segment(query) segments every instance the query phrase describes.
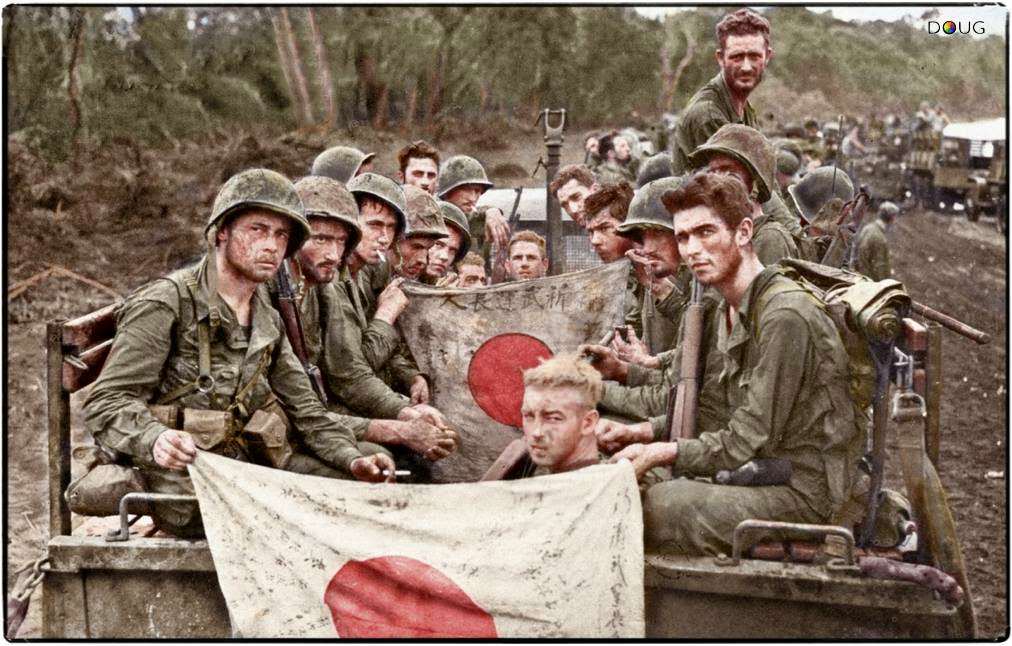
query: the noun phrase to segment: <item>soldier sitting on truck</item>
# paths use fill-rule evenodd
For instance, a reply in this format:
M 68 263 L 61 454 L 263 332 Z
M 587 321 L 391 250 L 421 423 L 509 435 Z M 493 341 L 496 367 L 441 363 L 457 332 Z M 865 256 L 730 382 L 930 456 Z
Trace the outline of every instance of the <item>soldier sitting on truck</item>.
M 548 189 L 550 193 L 555 195 L 560 205 L 578 225 L 585 226 L 585 199 L 599 188 L 594 175 L 590 168 L 581 164 L 571 164 L 561 168 L 556 176 L 549 185 Z
M 764 268 L 752 248 L 752 210 L 745 187 L 735 178 L 706 172 L 690 177 L 683 186 L 664 195 L 663 202 L 671 213 L 680 254 L 699 282 L 717 290 L 724 299 L 715 312 L 718 329 L 717 350 L 723 367 L 717 384 L 727 399 L 729 420 L 723 428 L 700 433 L 699 438 L 631 445 L 612 456 L 613 461 L 628 457 L 640 475 L 657 466 L 670 466 L 680 478 L 654 485 L 644 499 L 645 542 L 650 548 L 682 554 L 729 554 L 734 527 L 747 518 L 806 523 L 827 523 L 850 497 L 864 443 L 864 432 L 850 392 L 849 358 L 836 327 L 814 295 L 774 267 Z M 788 460 L 792 472 L 787 484 L 747 487 L 711 484 L 691 479 L 697 476 L 714 476 L 718 470 L 732 470 L 757 457 Z
M 326 469 L 330 475 L 373 481 L 385 480 L 384 470 L 392 474 L 395 462 L 385 454 L 362 455 L 348 418 L 328 412 L 313 391 L 302 365 L 293 353 L 263 283 L 274 276 L 284 258 L 294 253 L 310 232 L 301 201 L 292 183 L 278 173 L 254 168 L 238 174 L 224 184 L 215 200 L 205 232 L 209 250 L 203 261 L 145 285 L 126 300 L 118 314 L 117 331 L 107 360 L 83 407 L 87 426 L 98 444 L 126 456 L 141 471 L 150 492 L 193 495 L 194 489 L 184 469 L 195 460 L 198 448 L 244 461 L 253 460 L 257 442 L 246 431 L 288 425 L 303 459 L 290 459 L 281 467 L 300 471 Z M 159 528 L 183 537 L 200 536 L 204 531 L 196 503 L 158 503 L 151 514 Z

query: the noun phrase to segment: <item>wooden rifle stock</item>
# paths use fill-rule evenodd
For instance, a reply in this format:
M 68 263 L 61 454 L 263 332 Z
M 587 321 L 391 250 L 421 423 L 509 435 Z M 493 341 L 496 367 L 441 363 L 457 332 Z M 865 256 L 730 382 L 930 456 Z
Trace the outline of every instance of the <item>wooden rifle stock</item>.
M 679 439 L 690 439 L 696 437 L 696 421 L 698 406 L 699 385 L 698 381 L 704 324 L 701 298 L 703 287 L 694 279 L 690 301 L 683 318 L 683 335 L 681 341 L 681 350 L 680 379 L 669 394 L 668 409 L 668 441 L 675 441 Z
M 283 261 L 277 273 L 278 292 L 275 304 L 281 316 L 285 329 L 286 334 L 294 352 L 309 377 L 313 389 L 322 402 L 327 403 L 327 397 L 321 373 L 318 367 L 309 362 L 308 352 L 305 343 L 305 337 L 295 291 L 290 278 L 287 261 Z

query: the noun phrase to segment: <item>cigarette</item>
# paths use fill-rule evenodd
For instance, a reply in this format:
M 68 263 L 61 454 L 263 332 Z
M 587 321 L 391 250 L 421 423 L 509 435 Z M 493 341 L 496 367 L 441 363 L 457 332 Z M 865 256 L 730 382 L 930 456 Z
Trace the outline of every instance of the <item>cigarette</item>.
M 392 472 L 394 476 L 399 477 L 406 477 L 411 475 L 411 470 L 396 470 Z M 388 477 L 392 474 L 390 470 L 383 470 L 382 473 L 383 476 Z

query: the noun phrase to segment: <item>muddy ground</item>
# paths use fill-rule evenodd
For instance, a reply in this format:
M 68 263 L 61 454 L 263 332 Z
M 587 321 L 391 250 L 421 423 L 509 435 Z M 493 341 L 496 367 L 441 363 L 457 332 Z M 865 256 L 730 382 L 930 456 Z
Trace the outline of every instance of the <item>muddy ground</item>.
M 221 135 L 166 151 L 141 148 L 127 141 L 83 154 L 78 164 L 48 165 L 16 141 L 9 141 L 6 277 L 9 290 L 55 263 L 122 294 L 198 254 L 201 229 L 218 185 L 235 170 L 261 164 L 295 177 L 307 170 L 314 155 L 328 145 L 349 142 L 379 153 L 378 171 L 396 171 L 394 151 L 409 139 L 406 135 L 360 131 L 332 136 Z M 910 211 L 899 220 L 892 234 L 894 272 L 915 298 L 981 328 L 993 336 L 992 344 L 983 347 L 950 333 L 944 334 L 944 390 L 940 475 L 949 492 L 970 577 L 982 638 L 1007 635 L 1007 390 L 1007 300 L 1006 243 L 989 218 L 973 224 L 958 216 Z M 48 536 L 44 338 L 46 320 L 78 316 L 113 301 L 111 294 L 75 278 L 57 275 L 37 282 L 7 303 L 7 438 L 5 495 L 7 507 L 7 575 L 42 552 Z M 537 131 L 514 128 L 472 132 L 466 137 L 438 142 L 445 155 L 466 151 L 482 159 L 498 186 L 535 185 L 544 180 L 529 177 L 544 149 Z M 581 160 L 581 137 L 572 135 L 564 148 L 563 163 Z M 39 636 L 38 596 L 21 636 Z M 75 429 L 80 427 L 80 395 L 74 395 Z M 897 462 L 888 467 L 898 475 Z M 994 470 L 1003 477 L 987 477 Z

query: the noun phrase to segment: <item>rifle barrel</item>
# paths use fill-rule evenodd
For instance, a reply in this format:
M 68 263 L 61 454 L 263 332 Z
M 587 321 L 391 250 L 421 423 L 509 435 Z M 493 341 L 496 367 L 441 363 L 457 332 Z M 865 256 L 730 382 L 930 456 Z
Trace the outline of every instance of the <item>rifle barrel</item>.
M 989 344 L 991 339 L 990 335 L 964 323 L 952 317 L 931 308 L 915 301 L 912 301 L 911 305 L 914 312 L 930 320 L 937 322 L 948 329 L 974 341 L 981 345 Z

